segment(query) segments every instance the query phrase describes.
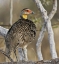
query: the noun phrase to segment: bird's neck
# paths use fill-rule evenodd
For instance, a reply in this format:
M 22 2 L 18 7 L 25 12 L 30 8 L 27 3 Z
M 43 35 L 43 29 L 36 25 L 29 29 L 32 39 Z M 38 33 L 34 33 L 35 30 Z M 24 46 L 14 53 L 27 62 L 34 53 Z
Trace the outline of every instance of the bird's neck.
M 22 16 L 23 19 L 27 19 L 28 17 L 28 15 L 24 14 Z

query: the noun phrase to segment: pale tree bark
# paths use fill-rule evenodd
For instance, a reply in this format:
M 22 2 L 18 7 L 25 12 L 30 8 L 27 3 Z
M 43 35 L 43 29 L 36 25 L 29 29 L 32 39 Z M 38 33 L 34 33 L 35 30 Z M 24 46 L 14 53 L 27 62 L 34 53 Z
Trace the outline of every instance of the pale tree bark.
M 0 35 L 4 37 L 4 39 L 6 35 L 8 31 L 9 30 L 1 26 L 0 27 Z
M 11 4 L 10 9 L 10 25 L 12 25 L 13 13 L 13 0 L 10 0 Z
M 52 19 L 55 14 L 57 10 L 57 0 L 52 0 L 54 1 L 53 4 L 53 8 L 49 15 L 48 16 L 50 20 Z
M 52 59 L 58 58 L 57 57 L 57 55 L 55 47 L 54 35 L 51 24 L 51 20 L 55 14 L 57 9 L 57 0 L 52 0 L 54 1 L 53 8 L 50 14 L 49 15 L 48 17 L 47 12 L 43 6 L 40 0 L 35 0 L 36 3 L 38 8 L 39 8 L 42 14 L 42 16 L 44 20 L 45 24 L 46 22 L 46 27 L 42 30 L 41 31 L 39 35 L 39 36 L 36 46 L 38 58 L 39 60 L 43 60 L 43 57 L 41 52 L 41 48 L 42 40 L 44 36 L 44 32 L 46 28 L 48 32 L 48 37 L 50 45 L 50 49 L 52 57 Z M 42 29 L 44 27 L 43 25 Z
M 18 48 L 18 61 L 23 60 L 28 61 L 27 53 L 27 49 L 26 48 L 22 49 L 23 48 Z

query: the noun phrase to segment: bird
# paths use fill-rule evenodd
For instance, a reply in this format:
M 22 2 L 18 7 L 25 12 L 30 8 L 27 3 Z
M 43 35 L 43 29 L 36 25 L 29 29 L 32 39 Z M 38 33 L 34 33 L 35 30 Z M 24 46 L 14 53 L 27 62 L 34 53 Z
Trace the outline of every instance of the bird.
M 30 43 L 33 43 L 31 42 L 35 39 L 36 33 L 36 26 L 33 21 L 32 21 L 28 19 L 28 15 L 33 14 L 34 14 L 34 12 L 28 8 L 25 8 L 21 10 L 20 17 L 11 27 L 7 33 L 6 37 L 5 37 L 6 51 L 5 52 L 10 56 L 11 51 L 13 50 L 15 54 L 16 55 L 15 51 L 16 53 L 16 48 L 18 47 L 23 48 L 27 47 Z

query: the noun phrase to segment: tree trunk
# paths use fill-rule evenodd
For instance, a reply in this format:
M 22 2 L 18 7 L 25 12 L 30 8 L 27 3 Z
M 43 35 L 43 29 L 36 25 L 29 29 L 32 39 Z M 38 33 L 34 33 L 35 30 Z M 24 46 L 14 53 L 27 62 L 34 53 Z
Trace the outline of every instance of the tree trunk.
M 58 58 L 57 57 L 57 53 L 56 52 L 55 45 L 54 36 L 51 24 L 51 20 L 55 14 L 57 9 L 57 0 L 52 0 L 54 1 L 53 8 L 50 14 L 48 15 L 47 16 L 47 12 L 43 6 L 40 0 L 35 0 L 36 3 L 38 8 L 39 8 L 42 14 L 43 20 L 44 18 L 44 24 L 45 22 L 46 26 L 41 27 L 45 29 L 41 30 L 40 34 L 39 35 L 38 41 L 37 42 L 36 47 L 38 58 L 39 60 L 43 60 L 42 53 L 41 52 L 41 48 L 42 40 L 44 36 L 44 32 L 46 28 L 48 33 L 48 38 L 50 45 L 50 49 L 52 57 L 52 59 Z

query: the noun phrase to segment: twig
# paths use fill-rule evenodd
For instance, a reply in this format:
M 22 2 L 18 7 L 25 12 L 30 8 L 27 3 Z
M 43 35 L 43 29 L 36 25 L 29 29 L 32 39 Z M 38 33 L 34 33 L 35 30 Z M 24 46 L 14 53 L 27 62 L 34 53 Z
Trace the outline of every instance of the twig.
M 13 58 L 12 60 L 11 58 L 7 53 L 0 49 L 0 52 L 6 56 L 11 62 L 13 62 Z
M 55 14 L 57 10 L 57 0 L 53 0 L 53 8 L 49 15 L 48 16 L 50 20 L 52 19 Z

